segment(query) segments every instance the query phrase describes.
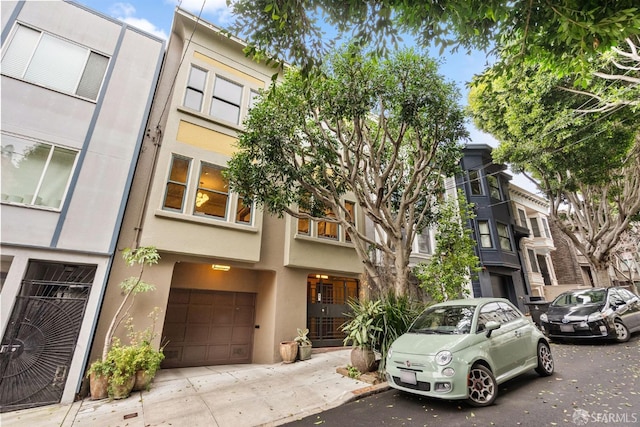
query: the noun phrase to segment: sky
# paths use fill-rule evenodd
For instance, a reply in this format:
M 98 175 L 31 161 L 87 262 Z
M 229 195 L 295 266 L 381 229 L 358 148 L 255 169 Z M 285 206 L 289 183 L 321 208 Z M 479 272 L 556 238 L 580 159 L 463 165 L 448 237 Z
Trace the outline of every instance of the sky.
M 197 16 L 202 8 L 202 18 L 209 22 L 224 28 L 231 20 L 231 15 L 225 0 L 130 0 L 126 1 L 108 0 L 73 0 L 79 3 L 113 18 L 120 20 L 166 40 L 169 36 L 175 8 L 179 3 L 181 7 Z M 468 92 L 467 84 L 475 74 L 481 73 L 487 64 L 487 56 L 482 52 L 474 52 L 470 54 L 459 52 L 455 54 L 444 52 L 443 57 L 438 58 L 443 62 L 440 71 L 448 81 L 453 81 L 459 88 L 461 95 L 460 103 L 466 104 Z M 470 143 L 479 144 L 485 144 L 495 147 L 499 144 L 493 137 L 477 129 L 473 124 L 469 122 L 468 129 L 471 139 Z M 536 193 L 535 187 L 524 177 L 512 174 L 514 184 Z M 437 58 L 437 49 L 430 55 Z

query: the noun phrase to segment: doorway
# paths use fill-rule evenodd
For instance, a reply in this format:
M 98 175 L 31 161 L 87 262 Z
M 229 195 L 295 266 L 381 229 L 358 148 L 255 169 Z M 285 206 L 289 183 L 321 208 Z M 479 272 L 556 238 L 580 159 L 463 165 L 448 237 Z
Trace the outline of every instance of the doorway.
M 326 275 L 317 274 L 307 276 L 307 308 L 309 336 L 315 347 L 329 347 L 342 346 L 345 335 L 339 328 L 347 319 L 344 314 L 350 309 L 347 303 L 350 298 L 358 299 L 359 284 L 356 279 L 330 276 Z

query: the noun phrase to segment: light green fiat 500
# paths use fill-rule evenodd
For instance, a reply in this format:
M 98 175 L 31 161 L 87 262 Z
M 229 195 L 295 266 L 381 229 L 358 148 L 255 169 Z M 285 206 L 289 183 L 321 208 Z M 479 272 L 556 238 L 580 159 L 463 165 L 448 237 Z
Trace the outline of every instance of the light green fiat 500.
M 466 399 L 472 406 L 487 406 L 493 404 L 498 392 L 498 385 L 534 368 L 542 376 L 550 376 L 554 370 L 554 363 L 548 341 L 530 319 L 526 317 L 508 300 L 500 298 L 474 298 L 446 302 L 430 306 L 418 316 L 407 332 L 394 341 L 388 353 L 386 363 L 387 381 L 391 387 L 407 392 L 425 396 L 446 399 Z

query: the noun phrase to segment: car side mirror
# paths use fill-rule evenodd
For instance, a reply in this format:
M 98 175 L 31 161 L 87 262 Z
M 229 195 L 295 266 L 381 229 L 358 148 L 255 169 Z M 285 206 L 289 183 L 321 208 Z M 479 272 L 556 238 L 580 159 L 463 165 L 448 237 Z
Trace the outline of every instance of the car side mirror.
M 495 321 L 488 321 L 485 326 L 486 336 L 489 337 L 491 336 L 493 330 L 495 330 L 501 327 L 501 324 Z

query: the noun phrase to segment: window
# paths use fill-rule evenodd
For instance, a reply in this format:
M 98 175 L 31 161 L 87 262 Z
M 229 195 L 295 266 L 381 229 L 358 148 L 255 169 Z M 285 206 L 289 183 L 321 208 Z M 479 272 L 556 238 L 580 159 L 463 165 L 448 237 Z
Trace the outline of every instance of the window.
M 504 303 L 498 303 L 507 322 L 518 319 L 522 317 L 521 314 L 509 305 Z
M 497 223 L 496 226 L 500 245 L 501 249 L 507 251 L 511 251 L 512 249 L 509 230 L 507 225 L 501 223 Z
M 258 92 L 254 90 L 250 90 L 248 108 L 250 109 L 254 107 L 258 100 L 259 93 Z
M 489 187 L 490 194 L 491 198 L 499 200 L 502 200 L 501 192 L 500 189 L 499 182 L 496 176 L 492 175 L 488 175 L 487 180 Z
M 317 225 L 317 229 L 318 237 L 321 237 L 338 240 L 338 230 L 339 226 L 337 223 L 328 221 L 319 221 Z M 330 218 L 335 218 L 335 214 L 328 208 L 325 212 L 325 217 Z
M 484 248 L 492 248 L 493 246 L 491 236 L 490 229 L 488 221 L 478 221 L 478 226 L 480 241 L 480 246 Z
M 531 223 L 531 227 L 534 237 L 541 237 L 540 229 L 538 221 L 539 220 L 535 217 L 528 218 L 529 219 Z
M 432 254 L 431 245 L 431 238 L 429 229 L 425 228 L 422 232 L 417 235 L 418 253 L 423 254 Z
M 474 195 L 482 195 L 483 193 L 482 188 L 482 184 L 480 178 L 480 174 L 478 170 L 470 170 L 469 173 L 469 183 L 471 190 L 471 194 Z
M 355 202 L 345 201 L 345 208 L 347 212 L 347 221 L 355 227 Z M 346 242 L 351 242 L 351 236 L 345 231 L 345 236 L 344 237 Z
M 527 249 L 527 251 L 531 267 L 532 272 L 537 273 L 539 273 L 539 269 L 536 256 L 535 251 L 531 249 Z
M 190 72 L 185 95 L 184 106 L 201 112 L 204 96 L 204 92 L 207 76 L 207 72 L 201 69 L 192 66 Z
M 222 175 L 222 168 L 211 164 L 202 163 L 199 179 L 199 184 L 197 188 L 194 213 L 219 218 L 226 219 L 228 199 L 229 198 L 227 181 Z
M 545 234 L 547 238 L 551 238 L 551 234 L 549 228 L 548 222 L 546 218 L 542 218 L 542 223 L 544 228 Z
M 528 227 L 527 222 L 526 214 L 524 210 L 519 208 L 518 207 L 518 212 L 520 225 L 524 227 Z
M 244 224 L 251 224 L 252 213 L 252 209 L 253 203 L 247 203 L 248 201 L 242 197 L 238 197 L 238 200 L 236 210 L 236 222 Z
M 176 210 L 182 212 L 184 204 L 191 159 L 189 159 L 173 155 L 169 178 L 167 184 L 164 203 L 163 206 L 165 209 Z
M 76 160 L 77 151 L 72 150 L 44 143 L 29 141 L 2 134 L 1 160 L 1 185 L 2 201 L 20 203 L 54 208 L 59 209 L 66 193 Z
M 239 123 L 241 99 L 242 99 L 242 86 L 217 76 L 215 82 L 210 114 L 216 118 L 237 124 Z
M 13 37 L 2 60 L 2 73 L 59 91 L 89 99 L 96 100 L 110 59 L 105 56 L 81 46 L 42 32 L 18 24 Z

